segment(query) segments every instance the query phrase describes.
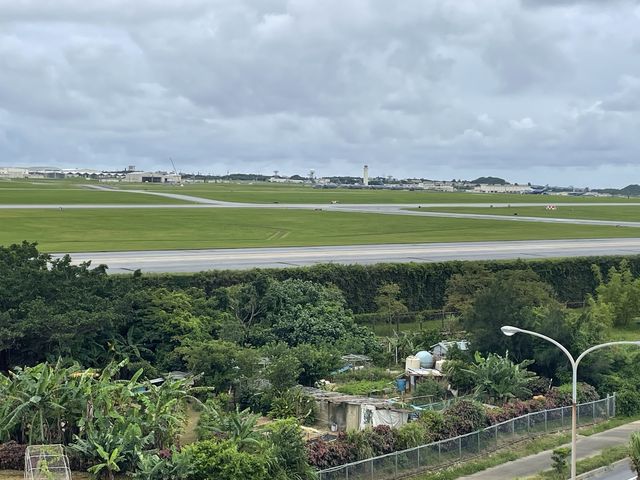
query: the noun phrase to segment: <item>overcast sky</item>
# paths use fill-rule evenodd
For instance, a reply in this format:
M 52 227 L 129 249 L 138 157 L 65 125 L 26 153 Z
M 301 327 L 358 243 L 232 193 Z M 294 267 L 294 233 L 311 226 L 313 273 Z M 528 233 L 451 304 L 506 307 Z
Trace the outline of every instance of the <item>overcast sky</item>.
M 629 0 L 111 0 L 0 0 L 0 165 L 52 165 L 60 167 L 170 169 L 169 156 L 180 170 L 220 174 L 229 171 L 293 174 L 315 169 L 318 175 L 360 174 L 364 163 L 370 164 L 370 174 L 452 179 L 496 174 L 512 181 L 586 186 L 622 186 L 640 181 L 640 1 Z

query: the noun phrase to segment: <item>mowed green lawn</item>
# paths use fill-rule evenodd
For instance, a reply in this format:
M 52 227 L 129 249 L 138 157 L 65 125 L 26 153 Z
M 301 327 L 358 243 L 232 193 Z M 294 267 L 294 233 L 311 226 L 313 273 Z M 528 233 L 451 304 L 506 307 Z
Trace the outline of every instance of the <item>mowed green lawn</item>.
M 533 207 L 517 207 L 519 206 L 505 207 L 484 208 L 478 207 L 459 207 L 451 208 L 447 207 L 423 209 L 413 209 L 411 210 L 458 213 L 482 214 L 512 216 L 516 215 L 523 216 L 553 218 L 588 219 L 598 220 L 629 221 L 640 221 L 640 205 L 636 206 L 622 206 L 618 205 L 602 206 L 570 206 L 556 205 L 556 210 L 547 210 L 544 205 Z
M 327 189 L 315 189 L 311 186 L 283 185 L 264 183 L 205 183 L 201 184 L 186 184 L 182 186 L 138 184 L 117 184 L 118 188 L 127 189 L 132 188 L 153 191 L 185 194 L 223 201 L 255 203 L 328 203 L 335 201 L 342 203 L 359 203 L 363 204 L 384 203 L 472 203 L 478 202 L 495 203 L 515 203 L 519 202 L 536 203 L 589 202 L 640 202 L 640 197 L 631 199 L 607 197 L 595 199 L 586 197 L 504 194 L 442 193 L 444 192 L 372 190 Z
M 0 188 L 0 205 L 8 205 L 25 204 L 34 205 L 41 204 L 54 205 L 77 204 L 158 204 L 174 204 L 189 203 L 183 201 L 155 195 L 151 195 L 121 191 L 103 191 L 77 187 L 51 188 L 47 185 L 39 188 L 8 187 Z
M 497 240 L 604 238 L 609 237 L 640 237 L 640 228 L 543 224 L 489 220 L 437 218 L 303 210 L 209 208 L 205 209 L 158 209 L 0 210 L 0 243 L 5 245 L 25 240 L 38 242 L 44 251 L 73 252 L 100 250 L 123 250 L 255 247 L 282 246 L 340 245 L 387 243 L 443 242 Z

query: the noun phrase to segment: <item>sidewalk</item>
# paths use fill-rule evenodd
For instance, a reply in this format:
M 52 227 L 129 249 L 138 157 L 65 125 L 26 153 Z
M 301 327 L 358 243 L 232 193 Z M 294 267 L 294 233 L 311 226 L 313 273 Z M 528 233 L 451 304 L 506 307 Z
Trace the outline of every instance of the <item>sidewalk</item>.
M 551 460 L 552 450 L 543 452 L 504 464 L 461 478 L 465 480 L 512 480 L 516 478 L 525 478 L 551 468 Z M 640 420 L 587 437 L 578 436 L 577 443 L 577 453 L 578 461 L 597 454 L 605 448 L 627 443 L 631 433 L 640 429 Z

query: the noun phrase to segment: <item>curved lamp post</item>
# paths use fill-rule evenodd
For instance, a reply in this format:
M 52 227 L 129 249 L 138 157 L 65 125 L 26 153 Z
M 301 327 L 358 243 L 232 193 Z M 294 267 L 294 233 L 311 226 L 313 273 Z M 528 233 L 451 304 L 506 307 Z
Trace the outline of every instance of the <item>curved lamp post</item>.
M 640 346 L 640 341 L 619 341 L 600 344 L 589 348 L 583 352 L 575 359 L 567 349 L 561 344 L 555 340 L 539 333 L 512 326 L 504 326 L 500 329 L 505 336 L 512 336 L 517 333 L 523 333 L 538 337 L 555 345 L 566 355 L 570 362 L 572 369 L 572 436 L 571 459 L 571 479 L 575 480 L 576 476 L 576 463 L 577 417 L 577 371 L 580 361 L 588 354 L 594 351 L 605 347 L 621 345 L 633 345 Z

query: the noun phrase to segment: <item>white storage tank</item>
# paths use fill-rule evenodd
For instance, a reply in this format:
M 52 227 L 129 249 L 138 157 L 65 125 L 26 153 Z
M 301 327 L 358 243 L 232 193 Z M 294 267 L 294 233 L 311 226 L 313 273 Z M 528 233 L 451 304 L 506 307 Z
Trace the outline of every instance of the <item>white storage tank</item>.
M 406 366 L 405 370 L 414 369 L 419 369 L 421 364 L 420 359 L 416 356 L 408 356 L 406 359 L 405 368 Z
M 432 354 L 430 352 L 426 351 L 421 351 L 416 354 L 416 357 L 418 357 L 420 361 L 420 367 L 422 368 L 426 368 L 428 369 L 433 368 L 434 364 L 434 358 Z

